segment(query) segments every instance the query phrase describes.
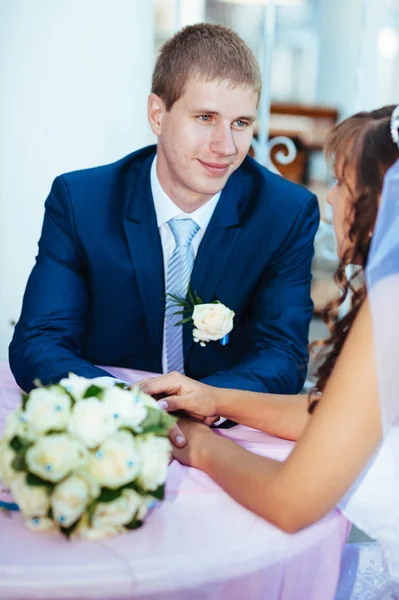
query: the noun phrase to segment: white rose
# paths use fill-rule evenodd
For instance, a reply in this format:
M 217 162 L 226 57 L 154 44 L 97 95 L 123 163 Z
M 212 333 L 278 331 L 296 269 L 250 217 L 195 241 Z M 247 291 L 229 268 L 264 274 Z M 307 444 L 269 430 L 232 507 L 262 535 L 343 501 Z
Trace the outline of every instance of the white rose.
M 105 391 L 103 401 L 106 409 L 109 413 L 111 417 L 119 427 L 125 426 L 134 429 L 138 429 L 140 424 L 145 420 L 148 410 L 141 400 L 140 395 L 133 391 L 123 390 L 118 387 L 113 387 Z
M 12 463 L 16 455 L 16 454 L 10 446 L 4 441 L 0 443 L 0 477 L 4 484 L 8 486 L 17 473 L 12 467 Z
M 156 504 L 156 500 L 153 497 L 149 496 L 144 496 L 141 503 L 138 511 L 136 517 L 138 520 L 143 521 L 146 516 L 150 510 L 152 510 Z
M 39 517 L 46 516 L 50 506 L 50 502 L 48 492 L 46 488 L 41 486 L 31 486 L 26 483 L 26 475 L 23 473 L 19 473 L 11 482 L 10 487 L 13 497 L 18 505 L 24 516 L 29 517 Z
M 11 413 L 7 416 L 5 427 L 3 435 L 3 440 L 11 440 L 14 436 L 18 436 L 26 439 L 30 441 L 35 440 L 37 436 L 32 430 L 30 426 L 27 421 L 25 414 L 23 410 L 18 410 Z
M 82 539 L 90 541 L 96 541 L 122 533 L 123 533 L 127 530 L 122 526 L 109 526 L 98 528 L 90 527 L 88 521 L 87 515 L 84 515 L 76 528 L 73 532 L 72 537 L 76 537 Z
M 60 531 L 56 523 L 51 519 L 47 517 L 33 517 L 25 520 L 25 524 L 27 528 L 34 531 L 38 531 L 48 533 L 55 533 Z
M 100 495 L 101 491 L 101 486 L 93 476 L 87 470 L 86 465 L 84 468 L 79 470 L 75 471 L 74 475 L 82 479 L 85 483 L 88 489 L 89 497 L 91 501 L 96 498 Z
M 54 386 L 48 389 L 39 388 L 32 391 L 26 404 L 25 413 L 25 417 L 28 424 L 34 433 L 39 435 L 51 430 L 56 430 L 61 431 L 65 429 L 70 416 L 71 400 L 69 396 L 61 389 Z
M 26 462 L 30 471 L 43 479 L 53 482 L 58 482 L 71 472 L 84 466 L 88 459 L 87 451 L 79 441 L 72 439 L 67 434 L 52 434 L 41 438 L 32 446 L 28 450 L 26 454 Z
M 112 502 L 99 502 L 95 509 L 92 521 L 92 526 L 99 529 L 111 526 L 124 525 L 128 524 L 133 518 L 139 509 L 142 503 L 143 497 L 135 491 L 127 489 L 123 491 L 121 496 Z
M 140 466 L 140 455 L 137 451 L 136 444 L 133 435 L 126 431 L 120 431 L 108 438 L 98 449 L 96 453 L 91 453 L 88 465 L 87 470 L 98 482 L 101 486 L 115 489 L 134 480 L 139 472 Z
M 84 479 L 78 476 L 71 476 L 57 485 L 54 489 L 51 498 L 51 504 L 55 521 L 62 527 L 68 527 L 78 520 L 85 511 L 90 499 L 89 488 Z
M 95 385 L 98 387 L 104 387 L 98 384 L 93 380 L 78 376 L 73 373 L 69 373 L 68 378 L 64 378 L 60 380 L 59 384 L 63 387 L 72 395 L 75 400 L 79 400 L 83 398 L 84 394 L 91 385 Z
M 141 467 L 138 480 L 144 489 L 149 490 L 154 490 L 164 483 L 166 479 L 168 466 L 170 460 L 171 444 L 167 438 L 152 436 L 145 436 L 137 439 L 137 448 L 141 457 Z
M 118 428 L 118 424 L 117 420 L 112 418 L 107 408 L 104 404 L 102 400 L 94 397 L 78 401 L 72 409 L 72 415 L 68 424 L 68 430 L 71 435 L 79 439 L 87 448 L 94 448 L 98 446 L 109 436 L 116 432 Z
M 138 386 L 135 386 L 131 391 L 136 395 L 134 396 L 138 399 L 134 400 L 137 402 L 141 402 L 147 407 L 155 408 L 156 409 L 160 411 L 162 410 L 159 406 L 158 402 L 153 398 L 147 394 L 143 392 L 142 391 Z
M 212 303 L 210 304 L 203 304 L 195 305 L 193 313 L 193 317 L 194 326 L 193 337 L 198 340 L 204 342 L 220 340 L 233 329 L 233 320 L 235 313 L 224 305 L 220 303 Z

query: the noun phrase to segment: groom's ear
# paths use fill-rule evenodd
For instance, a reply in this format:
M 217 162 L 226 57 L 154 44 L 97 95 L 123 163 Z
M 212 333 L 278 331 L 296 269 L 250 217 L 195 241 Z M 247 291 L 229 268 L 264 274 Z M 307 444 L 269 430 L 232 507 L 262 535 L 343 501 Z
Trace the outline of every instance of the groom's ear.
M 162 133 L 162 124 L 163 116 L 166 112 L 166 108 L 164 102 L 157 94 L 151 93 L 148 98 L 148 120 L 151 128 L 154 134 L 158 136 Z

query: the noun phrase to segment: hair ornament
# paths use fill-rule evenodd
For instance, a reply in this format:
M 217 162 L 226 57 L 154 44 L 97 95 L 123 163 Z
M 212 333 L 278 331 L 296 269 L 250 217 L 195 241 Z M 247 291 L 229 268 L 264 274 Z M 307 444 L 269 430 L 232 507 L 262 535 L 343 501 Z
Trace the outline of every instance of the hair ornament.
M 391 134 L 393 142 L 399 146 L 399 104 L 393 111 L 391 118 L 391 122 L 390 126 Z

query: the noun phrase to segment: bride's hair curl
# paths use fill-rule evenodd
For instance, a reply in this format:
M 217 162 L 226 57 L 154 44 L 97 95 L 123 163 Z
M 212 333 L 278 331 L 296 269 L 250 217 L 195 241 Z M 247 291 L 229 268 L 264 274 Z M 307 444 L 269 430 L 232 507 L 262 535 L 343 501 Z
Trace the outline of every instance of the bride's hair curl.
M 325 143 L 325 154 L 327 162 L 333 169 L 338 180 L 345 182 L 349 190 L 353 207 L 349 231 L 351 246 L 344 254 L 333 277 L 341 292 L 340 296 L 328 304 L 322 314 L 324 320 L 331 334 L 326 340 L 312 344 L 311 349 L 319 348 L 318 357 L 319 365 L 316 375 L 317 379 L 313 391 L 310 395 L 309 412 L 313 412 L 318 402 L 312 393 L 322 393 L 358 311 L 367 294 L 366 286 L 361 274 L 366 265 L 370 248 L 372 234 L 376 220 L 385 173 L 399 157 L 399 147 L 392 141 L 391 126 L 391 117 L 396 104 L 368 112 L 360 112 L 348 118 L 336 126 L 329 134 Z M 336 310 L 343 304 L 349 293 L 351 302 L 349 311 L 340 319 Z M 350 188 L 346 176 L 348 168 L 353 169 L 355 185 Z M 355 269 L 349 279 L 346 274 L 346 267 L 352 264 L 360 265 L 360 269 Z

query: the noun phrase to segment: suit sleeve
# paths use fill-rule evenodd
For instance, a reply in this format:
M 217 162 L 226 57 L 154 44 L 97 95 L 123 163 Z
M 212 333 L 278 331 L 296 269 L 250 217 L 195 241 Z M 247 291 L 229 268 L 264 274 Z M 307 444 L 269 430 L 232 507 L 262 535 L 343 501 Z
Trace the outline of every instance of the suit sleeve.
M 36 263 L 29 278 L 24 296 L 21 317 L 16 327 L 9 351 L 10 366 L 18 385 L 26 391 L 32 389 L 34 380 L 38 379 L 44 384 L 58 381 L 70 372 L 90 378 L 110 374 L 81 358 L 81 341 L 85 330 L 88 305 L 87 264 L 83 248 L 77 239 L 68 188 L 62 177 L 58 177 L 54 182 L 45 206 L 45 214 Z
M 250 306 L 249 315 L 246 331 L 246 344 L 247 350 L 241 362 L 231 369 L 216 373 L 203 379 L 204 383 L 219 387 L 225 387 L 262 392 L 285 394 L 294 394 L 300 392 L 305 381 L 308 361 L 308 336 L 309 326 L 313 311 L 313 304 L 310 297 L 311 275 L 311 265 L 314 252 L 314 239 L 319 223 L 319 209 L 317 199 L 312 193 L 308 195 L 292 227 L 289 234 L 261 279 Z

